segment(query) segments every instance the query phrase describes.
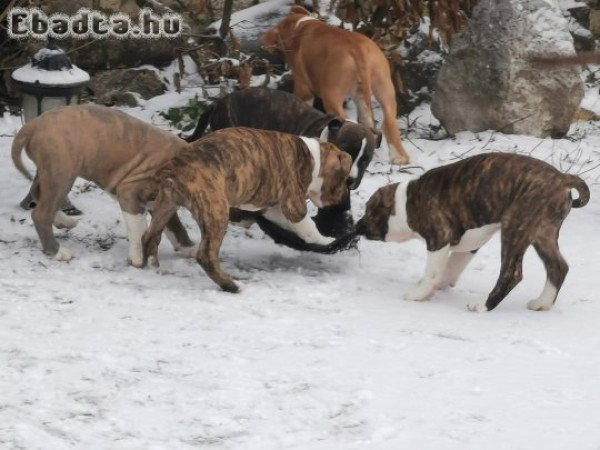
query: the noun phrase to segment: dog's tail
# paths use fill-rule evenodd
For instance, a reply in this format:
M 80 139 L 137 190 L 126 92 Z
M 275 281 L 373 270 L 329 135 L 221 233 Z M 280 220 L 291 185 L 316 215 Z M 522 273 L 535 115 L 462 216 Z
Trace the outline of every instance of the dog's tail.
M 209 123 L 212 114 L 216 107 L 216 102 L 209 105 L 199 118 L 198 123 L 193 133 L 189 136 L 184 139 L 189 143 L 195 141 L 202 137 Z
M 176 188 L 174 178 L 168 177 L 163 179 L 160 183 L 152 212 L 152 218 L 149 227 L 142 236 L 143 254 L 143 266 L 147 265 L 149 257 L 156 258 L 162 232 L 173 215 L 176 214 L 178 206 L 175 193 Z
M 32 126 L 29 124 L 25 124 L 20 130 L 15 137 L 13 141 L 11 152 L 12 160 L 14 165 L 20 173 L 22 173 L 25 177 L 31 181 L 33 177 L 27 169 L 23 163 L 22 156 L 22 152 L 27 146 L 31 137 Z
M 590 196 L 590 191 L 588 185 L 580 177 L 573 175 L 565 174 L 566 180 L 566 184 L 569 189 L 577 189 L 579 196 L 577 199 L 572 200 L 572 207 L 576 208 L 580 208 L 584 206 L 589 202 Z

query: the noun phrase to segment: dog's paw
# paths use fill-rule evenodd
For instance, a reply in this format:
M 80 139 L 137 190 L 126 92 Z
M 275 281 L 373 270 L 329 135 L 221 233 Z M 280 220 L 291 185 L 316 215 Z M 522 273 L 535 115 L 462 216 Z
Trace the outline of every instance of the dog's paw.
M 67 215 L 63 211 L 58 211 L 55 215 L 53 223 L 54 226 L 59 229 L 71 229 L 75 227 L 78 223 L 76 219 Z
M 147 263 L 150 267 L 157 268 L 160 266 L 158 258 L 156 255 L 153 255 L 148 257 L 148 261 Z
M 393 165 L 406 165 L 410 163 L 410 159 L 408 155 L 397 155 L 393 154 L 395 155 L 390 155 L 390 163 Z
M 143 255 L 139 254 L 132 255 L 130 254 L 127 260 L 129 265 L 130 265 L 136 268 L 140 268 L 144 267 L 144 264 Z
M 70 261 L 72 258 L 72 253 L 66 248 L 62 246 L 60 246 L 57 252 L 53 257 L 54 260 L 59 261 Z
M 467 306 L 467 310 L 471 312 L 475 312 L 477 313 L 484 312 L 488 311 L 488 310 L 485 304 L 477 303 L 473 303 L 475 304 L 468 304 Z
M 240 293 L 241 289 L 242 286 L 235 282 L 231 281 L 232 282 L 226 282 L 220 285 L 221 289 L 226 292 L 233 293 Z
M 415 286 L 404 294 L 404 299 L 408 301 L 425 301 L 429 299 L 435 291 L 434 287 L 430 284 L 426 283 L 420 283 Z
M 195 258 L 198 252 L 199 247 L 199 243 L 194 245 L 180 248 L 179 251 L 182 256 L 186 258 Z
M 533 311 L 548 311 L 553 308 L 553 304 L 548 304 L 538 298 L 530 301 L 527 304 L 527 308 Z

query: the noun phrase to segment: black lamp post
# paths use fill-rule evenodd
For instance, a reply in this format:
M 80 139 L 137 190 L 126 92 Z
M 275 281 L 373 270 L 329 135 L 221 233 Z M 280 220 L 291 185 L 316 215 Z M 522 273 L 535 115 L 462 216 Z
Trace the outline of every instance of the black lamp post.
M 63 50 L 49 47 L 43 48 L 34 55 L 31 62 L 15 70 L 12 75 L 15 86 L 22 94 L 22 113 L 24 122 L 28 122 L 45 112 L 58 107 L 79 103 L 78 95 L 81 89 L 88 84 L 90 78 L 88 73 L 73 65 Z M 70 203 L 66 197 L 61 208 L 68 215 L 77 215 L 82 213 Z M 35 203 L 29 194 L 20 204 L 24 209 L 31 209 L 35 207 Z

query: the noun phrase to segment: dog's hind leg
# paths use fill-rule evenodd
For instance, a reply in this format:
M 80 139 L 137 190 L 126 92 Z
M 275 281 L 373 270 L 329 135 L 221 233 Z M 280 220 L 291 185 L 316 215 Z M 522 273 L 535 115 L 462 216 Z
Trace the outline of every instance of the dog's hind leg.
M 162 233 L 165 228 L 176 214 L 177 208 L 177 204 L 174 199 L 169 185 L 163 184 L 159 190 L 152 212 L 152 217 L 150 225 L 143 235 L 141 239 L 143 258 L 142 266 L 149 264 L 152 266 L 158 267 L 159 264 L 157 255 Z
M 537 311 L 544 310 L 549 310 L 553 307 L 559 291 L 565 279 L 569 269 L 566 261 L 560 253 L 557 240 L 558 236 L 558 229 L 553 233 L 546 233 L 535 240 L 533 244 L 536 251 L 543 262 L 547 273 L 547 279 L 542 292 L 539 297 L 533 300 L 529 301 L 527 305 L 528 309 Z
M 201 230 L 201 241 L 196 259 L 211 279 L 216 283 L 225 291 L 233 293 L 238 293 L 240 289 L 232 277 L 223 271 L 220 265 L 219 256 L 220 249 L 227 227 L 229 219 L 229 206 L 226 201 L 217 201 L 205 206 L 209 209 L 208 210 L 198 211 L 194 211 L 197 220 Z
M 166 224 L 166 229 L 164 232 L 166 236 L 171 243 L 175 251 L 179 251 L 184 257 L 190 258 L 195 256 L 197 252 L 198 246 L 193 243 L 190 238 L 177 213 L 175 212 Z
M 140 186 L 140 183 L 129 183 L 125 182 L 117 186 L 116 193 L 122 212 L 128 236 L 129 245 L 128 256 L 128 263 L 135 267 L 142 267 L 144 259 L 143 256 L 142 237 L 148 226 L 145 214 L 145 209 L 138 195 Z
M 485 305 L 474 304 L 467 306 L 469 310 L 476 312 L 493 310 L 510 292 L 522 279 L 522 263 L 525 252 L 531 243 L 530 238 L 517 228 L 513 229 L 503 226 L 501 234 L 501 265 L 499 277 L 495 286 L 489 295 Z M 527 227 L 522 228 L 527 230 Z
M 65 225 L 59 221 L 63 218 L 58 213 L 59 207 L 64 197 L 69 191 L 75 179 L 75 176 L 67 176 L 54 179 L 50 176 L 49 172 L 45 171 L 39 171 L 33 183 L 30 191 L 36 201 L 36 206 L 32 212 L 32 218 L 43 248 L 43 252 L 57 260 L 62 261 L 69 261 L 72 257 L 70 251 L 66 248 L 59 245 L 53 233 L 52 225 L 54 223 L 58 225 Z

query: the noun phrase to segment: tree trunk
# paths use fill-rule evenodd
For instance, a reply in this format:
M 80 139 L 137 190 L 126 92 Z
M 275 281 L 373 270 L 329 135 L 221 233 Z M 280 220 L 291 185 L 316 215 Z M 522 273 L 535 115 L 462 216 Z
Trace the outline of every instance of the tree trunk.
M 229 31 L 230 22 L 232 11 L 233 4 L 233 0 L 225 0 L 223 9 L 223 13 L 222 20 L 219 32 L 221 39 L 225 39 Z

